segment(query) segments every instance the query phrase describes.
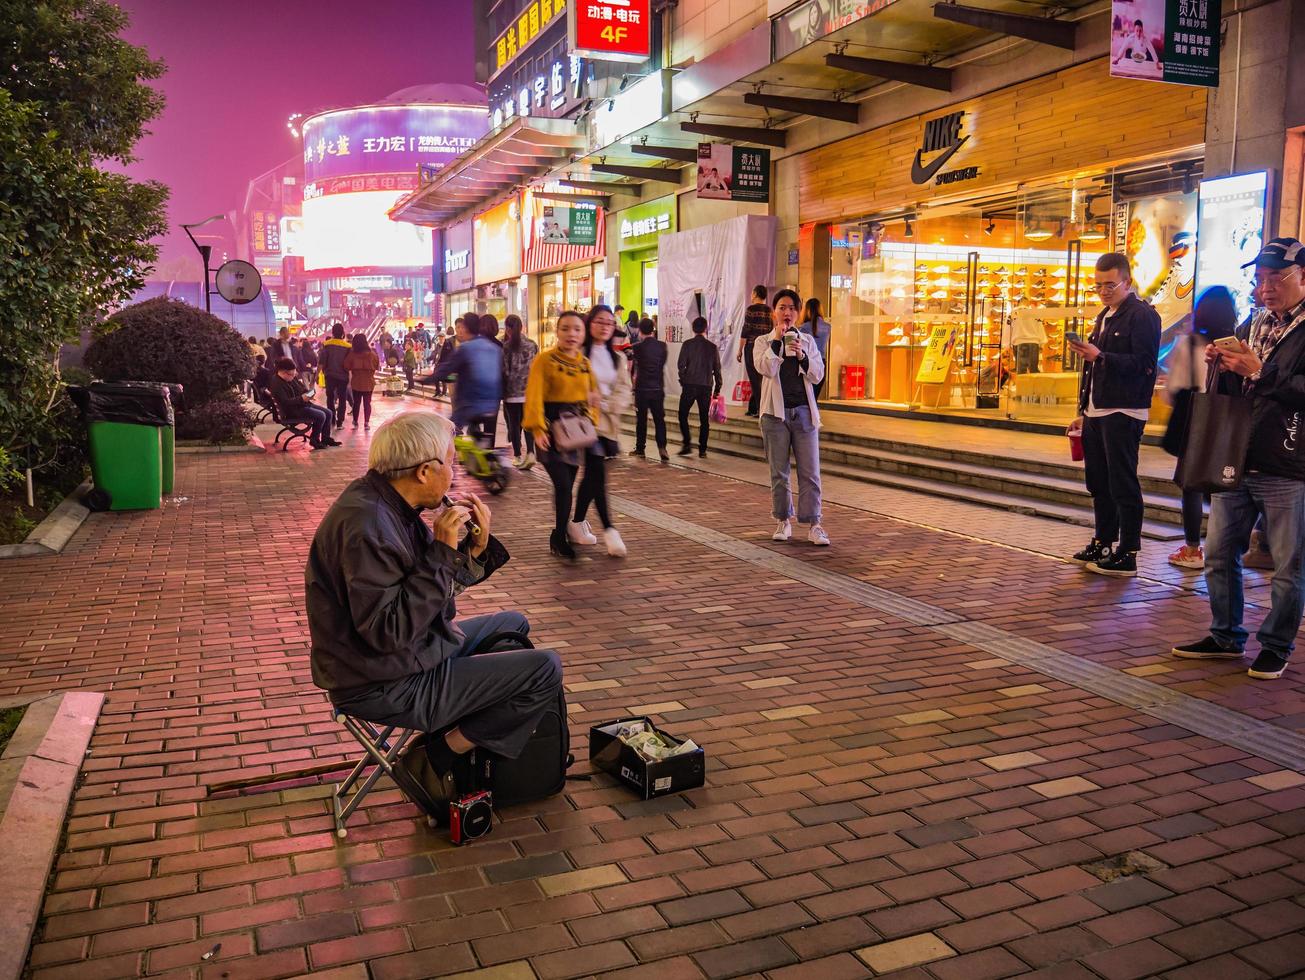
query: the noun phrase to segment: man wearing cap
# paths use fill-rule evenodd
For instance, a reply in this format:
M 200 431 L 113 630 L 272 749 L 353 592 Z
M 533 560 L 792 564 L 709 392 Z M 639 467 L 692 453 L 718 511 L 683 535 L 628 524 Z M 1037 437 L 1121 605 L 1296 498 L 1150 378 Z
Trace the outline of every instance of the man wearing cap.
M 1210 634 L 1200 641 L 1172 648 L 1174 656 L 1189 659 L 1241 659 L 1248 634 L 1243 625 L 1242 557 L 1257 519 L 1261 514 L 1273 562 L 1271 606 L 1257 634 L 1261 650 L 1247 673 L 1254 679 L 1275 679 L 1284 673 L 1301 623 L 1305 576 L 1305 383 L 1305 246 L 1293 238 L 1277 238 L 1266 244 L 1254 262 L 1256 289 L 1264 308 L 1253 318 L 1240 352 L 1218 350 L 1212 343 L 1206 357 L 1220 366 L 1220 391 L 1251 399 L 1252 424 L 1244 478 L 1238 489 L 1212 495 L 1205 571 L 1211 609 Z

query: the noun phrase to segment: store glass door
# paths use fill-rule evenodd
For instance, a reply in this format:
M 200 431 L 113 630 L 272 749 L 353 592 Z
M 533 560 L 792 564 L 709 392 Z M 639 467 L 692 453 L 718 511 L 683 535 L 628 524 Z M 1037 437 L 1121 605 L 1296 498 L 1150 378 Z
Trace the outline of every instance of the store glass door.
M 642 311 L 641 316 L 650 318 L 658 313 L 658 287 L 657 272 L 658 264 L 657 259 L 641 262 L 642 300 Z
M 868 220 L 831 226 L 830 252 L 830 302 L 826 314 L 832 326 L 825 390 L 827 399 L 907 408 L 911 403 L 918 357 L 927 339 L 916 329 L 915 310 L 918 297 L 915 276 L 915 246 L 909 225 L 899 218 L 891 221 Z

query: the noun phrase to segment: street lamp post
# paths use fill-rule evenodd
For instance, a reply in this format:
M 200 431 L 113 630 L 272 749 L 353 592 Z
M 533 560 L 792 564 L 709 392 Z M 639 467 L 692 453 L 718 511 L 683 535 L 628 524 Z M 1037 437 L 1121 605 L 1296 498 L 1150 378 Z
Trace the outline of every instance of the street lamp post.
M 194 245 L 201 256 L 204 270 L 204 302 L 206 312 L 211 312 L 210 265 L 212 246 L 206 244 L 200 245 L 190 230 L 223 219 L 225 215 L 219 214 L 209 217 L 199 222 L 188 224 L 183 223 L 181 226 Z

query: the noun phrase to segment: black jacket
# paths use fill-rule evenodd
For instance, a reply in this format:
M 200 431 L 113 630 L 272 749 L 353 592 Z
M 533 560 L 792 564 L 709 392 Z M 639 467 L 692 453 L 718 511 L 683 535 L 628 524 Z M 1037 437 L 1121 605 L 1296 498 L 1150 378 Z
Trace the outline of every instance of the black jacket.
M 1131 294 L 1110 319 L 1106 318 L 1104 309 L 1098 316 L 1090 339 L 1103 353 L 1094 362 L 1084 364 L 1080 385 L 1078 411 L 1081 416 L 1088 407 L 1090 389 L 1093 403 L 1097 409 L 1142 409 L 1150 407 L 1156 379 L 1160 329 L 1160 318 L 1154 307 Z
M 703 335 L 695 335 L 682 345 L 678 358 L 677 366 L 680 385 L 713 386 L 713 394 L 719 394 L 722 386 L 722 377 L 719 350 L 717 346 Z
M 632 363 L 634 380 L 633 387 L 636 392 L 646 393 L 664 392 L 664 371 L 668 358 L 668 349 L 666 344 L 655 337 L 649 337 L 642 340 L 631 349 L 630 355 Z
M 304 408 L 307 403 L 302 397 L 307 392 L 307 388 L 299 377 L 287 382 L 278 375 L 274 375 L 269 385 L 269 389 L 278 406 L 281 417 L 285 419 L 301 418 L 306 414 Z
M 349 378 L 349 371 L 344 368 L 344 361 L 352 349 L 350 342 L 341 338 L 331 338 L 323 342 L 319 357 L 319 365 L 324 376 L 330 380 L 347 382 Z
M 1252 425 L 1245 470 L 1305 481 L 1305 432 L 1301 431 L 1305 416 L 1305 303 L 1286 314 L 1300 321 L 1274 348 L 1265 360 L 1258 379 L 1251 384 L 1231 372 L 1220 372 L 1219 387 L 1224 394 L 1248 395 L 1252 400 Z M 1238 336 L 1244 340 L 1250 339 L 1239 329 Z
M 269 346 L 269 366 L 276 371 L 276 361 L 283 357 L 287 357 L 295 361 L 294 350 L 287 339 L 284 341 L 279 338 L 274 338 Z
M 419 514 L 374 470 L 349 484 L 324 517 L 315 534 L 305 570 L 306 601 L 311 640 L 311 667 L 314 683 L 344 701 L 373 685 L 432 670 L 456 651 L 464 640 L 456 621 L 455 594 L 489 577 L 509 559 L 505 548 L 493 536 L 479 561 L 468 556 L 465 543 L 456 551 L 439 542 Z

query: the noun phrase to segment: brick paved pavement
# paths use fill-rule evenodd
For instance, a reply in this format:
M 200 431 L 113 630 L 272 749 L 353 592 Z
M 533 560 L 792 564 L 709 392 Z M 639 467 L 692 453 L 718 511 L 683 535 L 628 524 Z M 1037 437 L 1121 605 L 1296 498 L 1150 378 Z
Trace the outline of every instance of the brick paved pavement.
M 564 657 L 578 748 L 588 724 L 628 710 L 648 711 L 709 749 L 708 786 L 681 796 L 642 804 L 601 776 L 543 804 L 506 811 L 489 840 L 458 850 L 424 827 L 393 791 L 373 794 L 346 842 L 335 840 L 321 786 L 207 800 L 208 783 L 336 758 L 349 751 L 308 679 L 301 591 L 303 554 L 320 514 L 362 463 L 363 440 L 346 429 L 348 447 L 327 453 L 184 457 L 175 501 L 156 514 L 94 515 L 62 557 L 0 564 L 0 694 L 83 687 L 108 692 L 30 962 L 34 977 L 284 977 L 315 970 L 332 977 L 426 977 L 489 968 L 493 977 L 647 976 L 994 977 L 1279 976 L 1305 967 L 1305 776 L 917 626 L 643 523 L 622 522 L 631 557 L 619 563 L 598 555 L 565 569 L 546 558 L 546 486 L 524 478 L 496 506 L 497 528 L 516 558 L 509 571 L 473 593 L 463 612 L 519 606 Z M 1191 667 L 1160 656 L 1173 638 L 1200 634 L 1204 602 L 1179 577 L 1107 582 L 1037 553 L 1064 528 L 972 507 L 970 536 L 888 520 L 865 498 L 827 507 L 833 549 L 769 543 L 764 491 L 697 470 L 623 461 L 613 467 L 616 492 L 770 549 L 1057 647 L 1290 729 L 1305 728 L 1305 693 L 1297 676 L 1259 685 L 1229 665 Z M 1161 863 L 1152 873 L 1104 885 L 1080 866 L 1135 850 Z

